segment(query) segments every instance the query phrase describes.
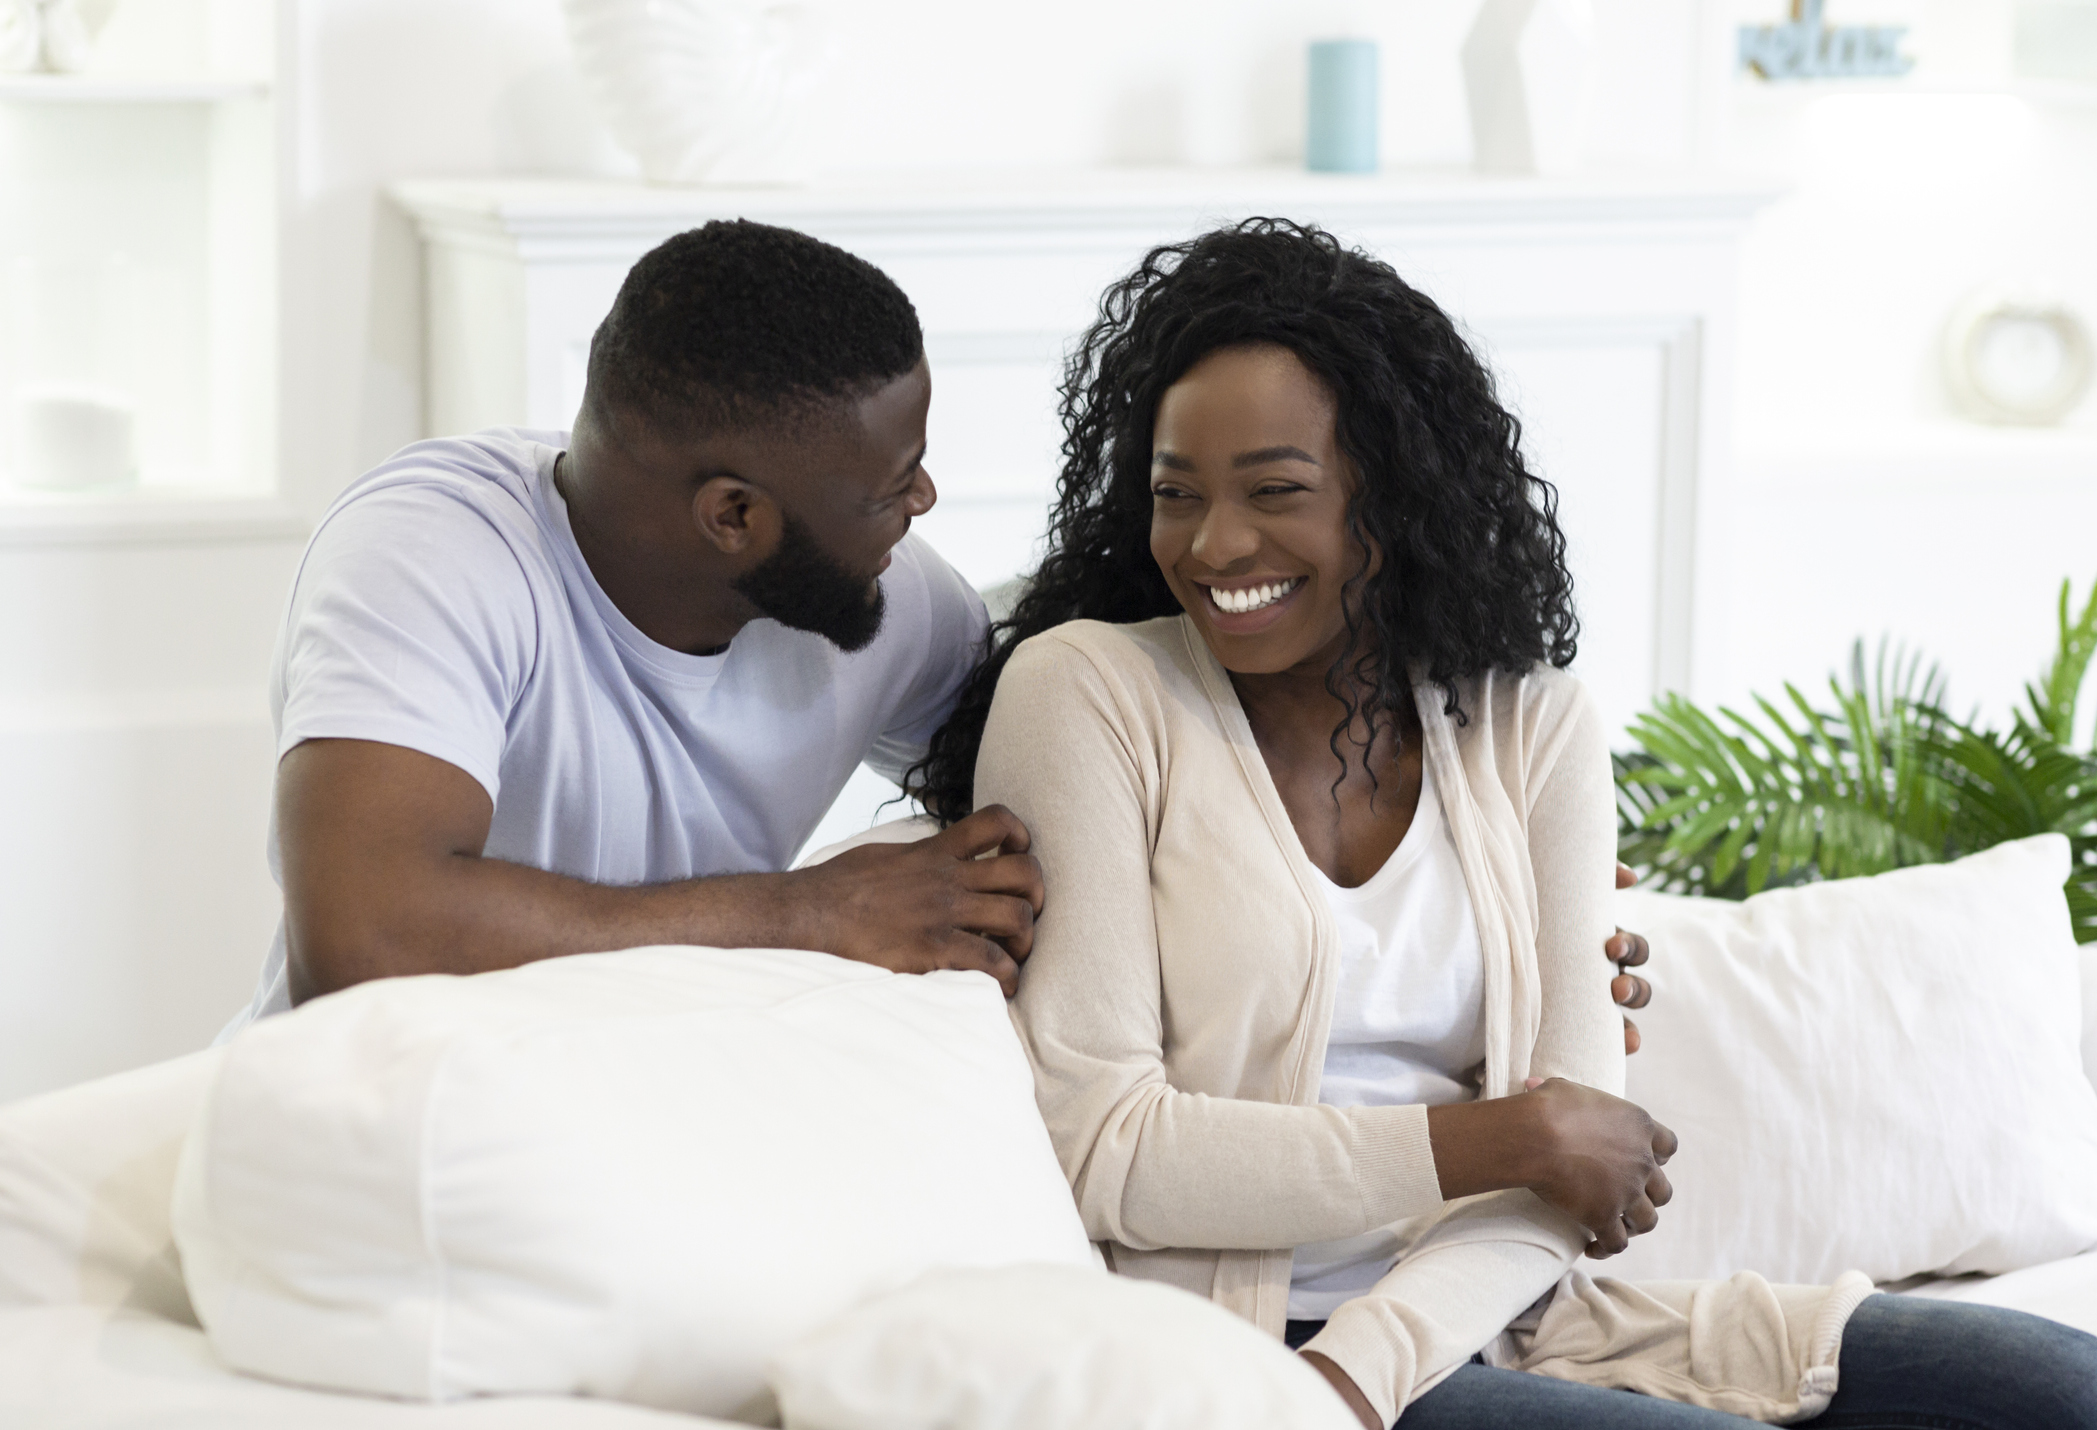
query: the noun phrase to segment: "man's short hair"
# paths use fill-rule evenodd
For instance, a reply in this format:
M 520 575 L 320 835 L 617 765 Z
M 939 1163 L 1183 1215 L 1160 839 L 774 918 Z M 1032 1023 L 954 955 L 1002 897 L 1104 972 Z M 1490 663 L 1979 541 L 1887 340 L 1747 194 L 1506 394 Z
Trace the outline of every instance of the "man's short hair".
M 585 405 L 611 419 L 632 415 L 663 432 L 693 435 L 803 417 L 859 399 L 913 369 L 923 356 L 923 337 L 914 307 L 897 285 L 876 267 L 839 248 L 792 230 L 739 220 L 712 222 L 667 240 L 636 262 L 591 343 Z

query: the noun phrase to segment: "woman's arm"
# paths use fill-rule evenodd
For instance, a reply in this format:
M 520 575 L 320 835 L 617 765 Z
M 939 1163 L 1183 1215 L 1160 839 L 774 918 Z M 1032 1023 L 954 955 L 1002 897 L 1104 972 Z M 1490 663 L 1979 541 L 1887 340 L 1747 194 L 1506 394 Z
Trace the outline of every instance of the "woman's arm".
M 1036 1070 L 1038 1099 L 1090 1235 L 1137 1248 L 1270 1249 L 1346 1237 L 1442 1206 L 1424 1108 L 1292 1106 L 1183 1092 L 1168 1083 L 1163 1060 L 1164 1018 L 1152 880 L 1151 812 L 1161 805 L 1161 717 L 1146 691 L 1053 634 L 1022 645 L 1003 674 L 983 739 L 976 777 L 976 803 L 1003 803 L 1028 826 L 1047 893 L 1014 1012 Z M 1227 877 L 1230 850 L 1218 848 L 1218 877 Z
M 1362 1391 L 1382 1425 L 1392 1423 L 1405 1405 L 1485 1346 L 1560 1278 L 1590 1244 L 1588 1227 L 1525 1189 L 1471 1198 L 1453 1207 L 1368 1295 L 1342 1306 L 1306 1349 L 1328 1358 Z M 1537 894 L 1537 956 L 1543 1016 L 1529 1071 L 1616 1095 L 1624 1088 L 1621 1025 L 1608 992 L 1610 970 L 1593 959 L 1593 948 L 1609 934 L 1616 827 L 1614 790 L 1603 727 L 1590 699 L 1572 682 L 1554 682 L 1547 698 L 1568 703 L 1539 721 L 1544 737 L 1532 753 L 1534 778 L 1517 796 L 1528 800 L 1528 845 Z M 1562 1194 L 1564 1177 L 1578 1174 L 1577 1156 L 1546 1159 L 1557 1165 L 1531 1183 Z M 1620 1172 L 1614 1185 L 1593 1189 L 1622 1201 Z M 1507 1108 L 1542 1095 L 1532 1091 L 1503 1101 Z M 1623 1117 L 1601 1123 L 1620 1137 Z M 1494 1116 L 1492 1102 L 1467 1115 Z M 1672 1137 L 1659 1128 L 1663 1150 L 1672 1151 Z

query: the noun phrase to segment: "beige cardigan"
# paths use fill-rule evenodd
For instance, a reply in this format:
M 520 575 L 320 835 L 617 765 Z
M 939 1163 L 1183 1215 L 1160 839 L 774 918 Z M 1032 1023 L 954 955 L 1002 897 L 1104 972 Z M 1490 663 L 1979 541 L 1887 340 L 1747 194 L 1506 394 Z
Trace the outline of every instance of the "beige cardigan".
M 1278 1335 L 1285 1319 L 1293 1247 L 1399 1224 L 1405 1253 L 1371 1293 L 1341 1307 L 1312 1345 L 1346 1369 L 1386 1421 L 1481 1349 L 1493 1363 L 1687 1399 L 1767 1420 L 1803 1418 L 1825 1408 L 1846 1313 L 1869 1286 L 1771 1289 L 1759 1280 L 1637 1290 L 1571 1271 L 1587 1239 L 1579 1225 L 1524 1190 L 1442 1202 L 1422 1106 L 1336 1109 L 1318 1103 L 1338 952 L 1331 915 L 1227 677 L 1189 622 L 1177 616 L 1124 627 L 1077 621 L 1022 644 L 1003 673 L 978 757 L 976 803 L 1006 803 L 1030 827 L 1049 893 L 1013 1014 L 1036 1071 L 1039 1103 L 1088 1228 L 1117 1271 L 1198 1291 Z M 1543 668 L 1524 677 L 1484 676 L 1462 688 L 1463 723 L 1446 716 L 1439 687 L 1419 687 L 1425 753 L 1463 869 L 1484 954 L 1485 1097 L 1518 1092 L 1527 1076 L 1561 1076 L 1621 1094 L 1622 1038 L 1599 948 L 1609 931 L 1616 809 L 1603 726 L 1580 685 Z

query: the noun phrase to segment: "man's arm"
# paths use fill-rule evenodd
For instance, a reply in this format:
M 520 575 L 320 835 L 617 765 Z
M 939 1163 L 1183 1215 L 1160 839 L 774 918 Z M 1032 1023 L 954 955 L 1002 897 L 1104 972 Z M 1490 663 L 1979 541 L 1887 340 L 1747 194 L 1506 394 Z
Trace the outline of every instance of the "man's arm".
M 294 1003 L 374 978 L 433 972 L 471 973 L 511 967 L 553 956 L 661 944 L 813 949 L 910 973 L 946 968 L 986 970 L 1012 995 L 1044 894 L 1024 825 L 1002 808 L 985 809 L 931 838 L 911 844 L 862 847 L 814 868 L 790 873 L 731 875 L 636 887 L 604 886 L 482 856 L 494 808 L 483 785 L 457 766 L 405 747 L 362 740 L 315 739 L 292 748 L 278 765 L 276 803 L 285 903 L 287 974 Z

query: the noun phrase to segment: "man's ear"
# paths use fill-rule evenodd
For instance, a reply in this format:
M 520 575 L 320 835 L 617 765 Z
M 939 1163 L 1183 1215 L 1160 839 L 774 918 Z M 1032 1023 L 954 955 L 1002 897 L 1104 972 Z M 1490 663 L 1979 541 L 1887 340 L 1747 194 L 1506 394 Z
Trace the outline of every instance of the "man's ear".
M 775 500 L 763 489 L 739 477 L 725 474 L 705 479 L 694 493 L 691 509 L 694 526 L 724 554 L 733 557 L 761 557 L 769 553 L 782 533 L 782 514 Z

